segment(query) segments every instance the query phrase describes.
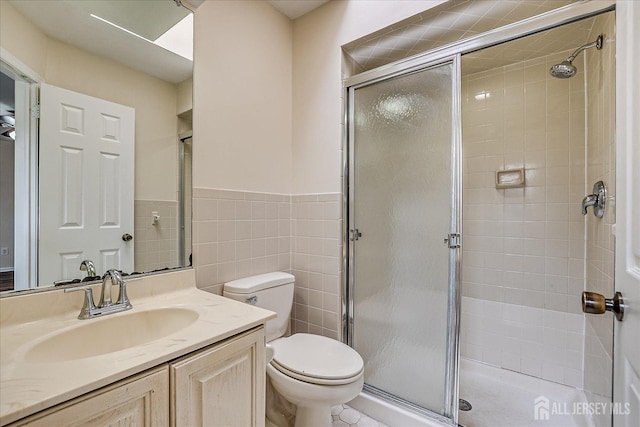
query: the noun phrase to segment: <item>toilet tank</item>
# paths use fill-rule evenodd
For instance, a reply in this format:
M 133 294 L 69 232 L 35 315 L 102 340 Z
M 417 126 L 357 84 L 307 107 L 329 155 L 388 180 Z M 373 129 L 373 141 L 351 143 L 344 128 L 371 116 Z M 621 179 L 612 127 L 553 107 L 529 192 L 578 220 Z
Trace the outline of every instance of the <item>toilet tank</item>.
M 277 313 L 277 317 L 271 320 L 266 322 L 266 338 L 267 342 L 280 337 L 286 333 L 289 323 L 293 300 L 295 279 L 293 275 L 282 272 L 273 272 L 244 278 L 225 283 L 223 291 L 223 296 L 239 301 L 252 304 L 265 309 L 273 311 Z

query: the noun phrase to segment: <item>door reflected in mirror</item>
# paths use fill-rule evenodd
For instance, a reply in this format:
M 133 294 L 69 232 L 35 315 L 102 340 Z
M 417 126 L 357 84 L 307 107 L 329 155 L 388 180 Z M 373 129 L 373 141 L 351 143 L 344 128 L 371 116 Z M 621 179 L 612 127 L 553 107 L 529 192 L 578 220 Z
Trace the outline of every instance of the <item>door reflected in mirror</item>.
M 171 0 L 117 1 L 8 0 L 1 3 L 2 96 L 0 102 L 2 122 L 13 120 L 13 139 L 3 126 L 0 141 L 3 162 L 0 183 L 3 201 L 0 223 L 0 290 L 23 290 L 82 280 L 115 268 L 130 274 L 189 266 L 191 250 L 191 164 L 193 19 L 190 11 Z M 88 259 L 95 271 L 80 270 Z M 40 112 L 39 120 L 34 114 L 38 107 Z

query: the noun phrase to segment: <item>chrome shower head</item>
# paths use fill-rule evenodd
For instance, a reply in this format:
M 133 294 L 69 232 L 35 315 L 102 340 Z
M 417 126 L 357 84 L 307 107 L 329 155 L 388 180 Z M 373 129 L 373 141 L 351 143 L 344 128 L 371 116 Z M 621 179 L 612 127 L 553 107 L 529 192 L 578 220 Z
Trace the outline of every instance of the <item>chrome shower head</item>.
M 575 75 L 577 71 L 577 69 L 572 63 L 579 53 L 586 49 L 596 47 L 599 51 L 602 47 L 603 43 L 603 36 L 602 34 L 598 36 L 597 40 L 591 43 L 584 45 L 579 48 L 570 56 L 565 60 L 558 64 L 552 66 L 549 71 L 552 76 L 558 78 L 564 79 L 569 78 Z
M 576 67 L 572 65 L 571 61 L 565 60 L 559 64 L 553 65 L 549 71 L 552 76 L 558 78 L 564 79 L 569 78 L 575 75 L 577 71 Z

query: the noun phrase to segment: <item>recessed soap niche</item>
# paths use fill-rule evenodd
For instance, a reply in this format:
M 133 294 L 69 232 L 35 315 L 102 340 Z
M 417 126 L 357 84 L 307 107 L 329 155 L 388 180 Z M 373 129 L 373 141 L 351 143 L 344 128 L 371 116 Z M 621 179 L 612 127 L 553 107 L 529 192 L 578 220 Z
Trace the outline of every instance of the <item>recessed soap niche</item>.
M 525 186 L 525 171 L 523 167 L 518 169 L 510 169 L 506 170 L 496 171 L 495 176 L 495 181 L 496 189 L 521 188 Z

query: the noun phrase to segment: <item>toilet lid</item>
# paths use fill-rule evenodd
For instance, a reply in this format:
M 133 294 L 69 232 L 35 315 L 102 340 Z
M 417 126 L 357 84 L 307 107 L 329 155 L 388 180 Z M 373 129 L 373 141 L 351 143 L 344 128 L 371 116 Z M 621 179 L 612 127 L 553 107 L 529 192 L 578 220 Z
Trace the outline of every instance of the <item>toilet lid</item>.
M 333 380 L 348 379 L 356 376 L 362 372 L 364 364 L 360 355 L 350 347 L 336 340 L 327 337 L 311 334 L 298 333 L 286 338 L 282 338 L 272 342 L 275 352 L 272 363 L 281 367 L 286 371 L 308 378 L 314 378 L 324 380 Z

